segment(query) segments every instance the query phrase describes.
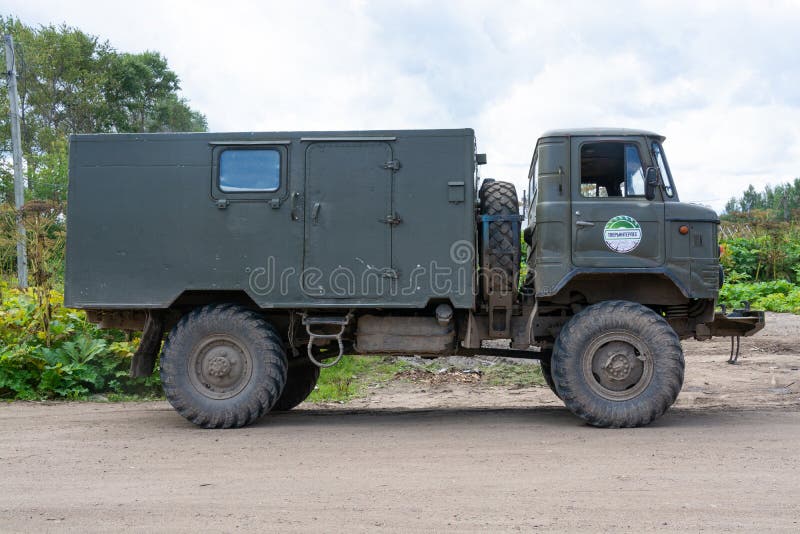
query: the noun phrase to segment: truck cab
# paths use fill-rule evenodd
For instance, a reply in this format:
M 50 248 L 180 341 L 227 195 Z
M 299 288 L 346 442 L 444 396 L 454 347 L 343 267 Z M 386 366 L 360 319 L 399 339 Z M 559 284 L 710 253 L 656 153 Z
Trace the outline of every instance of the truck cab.
M 614 298 L 638 302 L 658 310 L 670 318 L 682 337 L 694 335 L 694 325 L 712 321 L 720 281 L 719 250 L 717 239 L 718 215 L 710 208 L 681 202 L 663 147 L 664 137 L 652 132 L 622 129 L 550 130 L 538 139 L 530 168 L 526 211 L 528 224 L 524 233 L 529 252 L 528 262 L 531 275 L 526 282 L 538 300 L 549 305 L 583 306 Z

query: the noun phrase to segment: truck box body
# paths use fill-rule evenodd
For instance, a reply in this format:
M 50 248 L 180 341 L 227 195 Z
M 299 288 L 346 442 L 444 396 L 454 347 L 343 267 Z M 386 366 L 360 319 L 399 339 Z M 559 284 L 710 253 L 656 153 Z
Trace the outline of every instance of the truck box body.
M 71 138 L 65 305 L 85 309 L 164 309 L 191 292 L 245 292 L 261 308 L 421 308 L 440 299 L 462 309 L 474 308 L 475 224 L 475 141 L 472 129 L 407 131 L 78 135 Z

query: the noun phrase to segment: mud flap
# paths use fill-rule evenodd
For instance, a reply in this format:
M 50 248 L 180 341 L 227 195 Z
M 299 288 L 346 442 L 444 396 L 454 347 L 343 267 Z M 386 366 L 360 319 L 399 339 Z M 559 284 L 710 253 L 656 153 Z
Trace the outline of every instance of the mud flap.
M 152 374 L 155 366 L 155 362 L 160 352 L 164 333 L 164 319 L 162 313 L 154 311 L 149 311 L 146 318 L 140 343 L 132 358 L 130 373 L 131 378 L 147 377 Z

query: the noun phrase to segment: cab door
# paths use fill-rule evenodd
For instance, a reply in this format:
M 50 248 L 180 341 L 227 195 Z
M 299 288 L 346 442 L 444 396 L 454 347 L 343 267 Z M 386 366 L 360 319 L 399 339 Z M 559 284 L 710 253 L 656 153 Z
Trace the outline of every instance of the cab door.
M 308 296 L 325 299 L 374 299 L 386 294 L 388 285 L 394 274 L 391 263 L 391 233 L 394 220 L 390 217 L 392 205 L 392 148 L 389 143 L 376 141 L 329 141 L 311 143 L 306 150 L 306 188 L 305 213 L 306 229 L 304 255 L 303 290 Z
M 644 139 L 633 137 L 608 138 L 590 137 L 574 137 L 571 141 L 572 261 L 575 266 L 605 268 L 650 268 L 662 265 L 665 258 L 664 227 L 664 205 L 660 190 L 652 201 L 645 198 L 645 176 L 650 157 Z

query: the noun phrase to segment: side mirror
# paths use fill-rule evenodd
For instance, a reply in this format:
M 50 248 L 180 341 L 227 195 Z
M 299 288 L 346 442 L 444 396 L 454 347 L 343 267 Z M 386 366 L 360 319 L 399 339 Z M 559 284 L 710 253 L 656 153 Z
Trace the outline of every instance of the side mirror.
M 654 167 L 648 167 L 646 171 L 645 178 L 645 195 L 646 199 L 652 201 L 655 197 L 655 192 L 659 185 L 659 180 L 656 168 Z

